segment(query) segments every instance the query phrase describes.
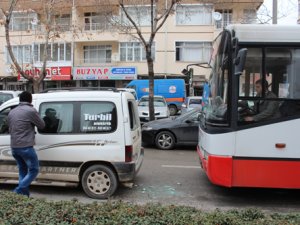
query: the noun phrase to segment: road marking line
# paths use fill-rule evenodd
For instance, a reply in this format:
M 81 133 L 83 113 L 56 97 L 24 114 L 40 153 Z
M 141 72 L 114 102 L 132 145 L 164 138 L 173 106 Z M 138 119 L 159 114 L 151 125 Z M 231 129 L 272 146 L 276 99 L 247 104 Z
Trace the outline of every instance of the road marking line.
M 180 168 L 191 169 L 189 168 L 198 169 L 202 167 L 198 166 L 189 166 L 175 165 L 161 165 L 161 167 L 170 168 Z

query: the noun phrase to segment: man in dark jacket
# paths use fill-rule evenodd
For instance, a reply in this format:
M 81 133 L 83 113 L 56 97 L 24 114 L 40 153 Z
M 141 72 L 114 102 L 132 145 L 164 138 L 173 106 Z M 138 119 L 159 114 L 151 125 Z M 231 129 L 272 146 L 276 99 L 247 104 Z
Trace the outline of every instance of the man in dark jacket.
M 20 103 L 17 107 L 11 110 L 8 116 L 8 120 L 9 130 L 11 137 L 11 142 L 12 154 L 16 161 L 18 166 L 19 172 L 19 184 L 14 190 L 15 193 L 26 195 L 29 197 L 29 187 L 32 181 L 37 177 L 39 170 L 39 164 L 38 160 L 37 155 L 33 147 L 35 143 L 35 125 L 40 129 L 44 128 L 45 124 L 43 120 L 38 113 L 35 108 L 31 105 L 32 99 L 32 94 L 24 90 L 19 96 Z
M 262 95 L 263 84 L 265 87 L 265 95 L 264 100 L 255 101 L 254 108 L 254 112 L 255 110 L 257 114 L 253 116 L 248 116 L 243 119 L 246 121 L 258 121 L 281 117 L 280 116 L 280 113 L 279 108 L 280 102 L 278 101 L 266 100 L 269 98 L 277 98 L 277 96 L 272 92 L 268 90 L 268 81 L 258 80 L 255 83 L 256 93 L 257 91 L 257 97 L 261 97 Z

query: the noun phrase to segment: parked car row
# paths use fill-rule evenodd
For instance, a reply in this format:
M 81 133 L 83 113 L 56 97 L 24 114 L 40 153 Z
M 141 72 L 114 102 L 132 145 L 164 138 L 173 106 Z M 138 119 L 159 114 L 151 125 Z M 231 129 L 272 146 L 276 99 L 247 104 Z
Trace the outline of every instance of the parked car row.
M 154 107 L 155 121 L 149 122 L 149 96 L 147 95 L 142 96 L 138 102 L 137 99 L 137 95 L 134 89 L 126 88 L 118 88 L 119 91 L 129 92 L 133 95 L 137 102 L 138 108 L 138 114 L 142 125 L 145 124 L 142 128 L 143 143 L 146 145 L 153 144 L 158 148 L 167 150 L 173 148 L 177 145 L 196 145 L 198 136 L 198 116 L 201 110 L 202 97 L 198 96 L 190 96 L 185 98 L 181 108 L 181 115 L 175 118 L 174 117 L 170 118 L 170 111 L 166 99 L 160 95 L 154 95 Z M 8 100 L 18 96 L 21 92 L 19 91 L 0 91 L 0 104 Z

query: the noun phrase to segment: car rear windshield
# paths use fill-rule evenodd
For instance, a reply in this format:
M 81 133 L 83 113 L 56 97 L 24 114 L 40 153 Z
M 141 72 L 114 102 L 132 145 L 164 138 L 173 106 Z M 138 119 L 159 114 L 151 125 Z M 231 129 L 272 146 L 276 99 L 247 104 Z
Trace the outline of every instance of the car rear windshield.
M 165 103 L 164 99 L 160 98 L 155 98 L 154 96 L 154 107 L 162 107 L 166 106 L 166 101 Z M 149 104 L 149 98 L 142 98 L 139 103 L 138 105 L 141 106 L 148 106 Z
M 201 104 L 202 100 L 200 99 L 190 99 L 189 105 L 190 103 L 190 105 L 193 104 Z
M 4 93 L 0 93 L 0 104 L 1 104 L 6 101 L 13 98 L 13 95 L 11 94 Z

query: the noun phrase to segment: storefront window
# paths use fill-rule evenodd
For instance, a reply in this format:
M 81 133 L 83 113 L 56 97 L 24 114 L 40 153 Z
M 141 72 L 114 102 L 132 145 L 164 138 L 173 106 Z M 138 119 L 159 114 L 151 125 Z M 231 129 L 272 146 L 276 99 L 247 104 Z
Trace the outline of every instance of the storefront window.
M 115 87 L 115 81 L 113 80 L 101 80 L 100 82 L 100 86 L 103 87 Z
M 84 87 L 98 87 L 99 85 L 99 81 L 97 80 L 82 80 L 81 83 L 81 85 L 79 86 Z
M 56 81 L 45 81 L 44 84 L 44 89 L 57 88 L 58 88 L 58 82 Z
M 74 80 L 70 81 L 61 81 L 61 87 L 64 88 L 72 87 L 76 87 L 76 81 L 72 81 Z

